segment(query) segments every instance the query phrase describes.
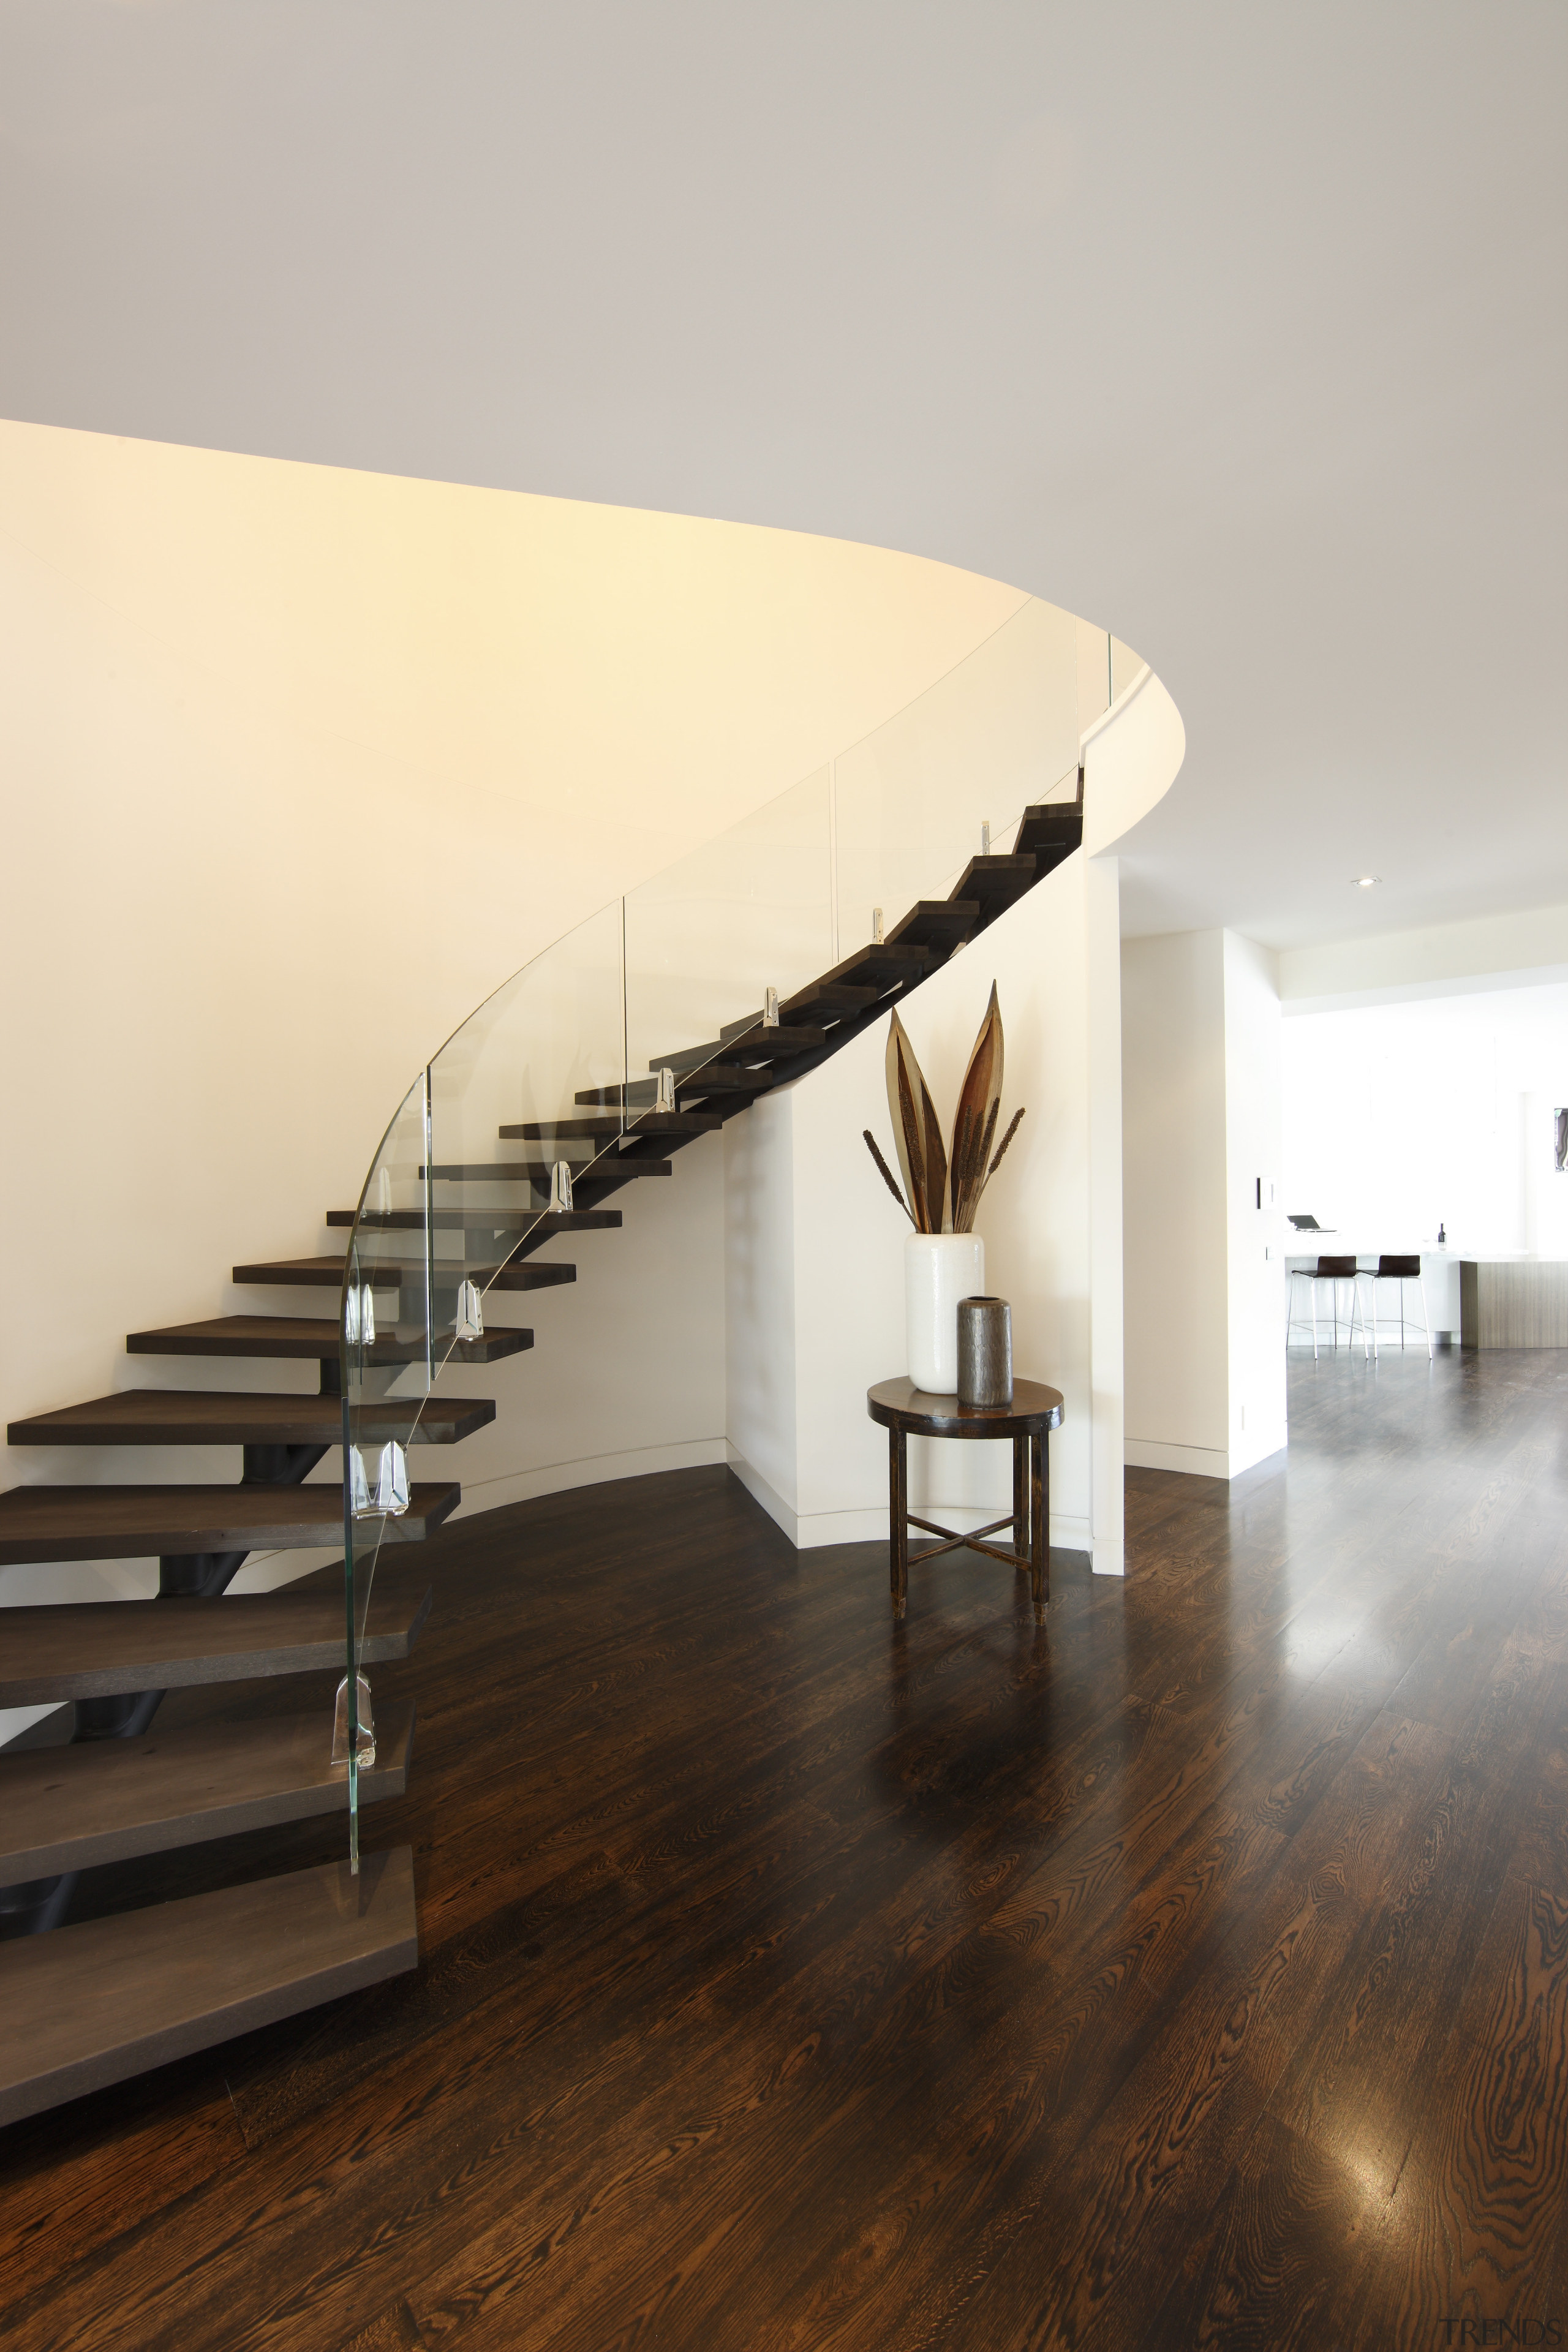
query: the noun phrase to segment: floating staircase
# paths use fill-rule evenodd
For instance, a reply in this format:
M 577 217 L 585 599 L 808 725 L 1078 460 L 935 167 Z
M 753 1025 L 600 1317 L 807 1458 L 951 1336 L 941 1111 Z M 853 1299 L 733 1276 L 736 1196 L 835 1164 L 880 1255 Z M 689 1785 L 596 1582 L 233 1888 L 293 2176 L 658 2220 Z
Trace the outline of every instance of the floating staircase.
M 315 1395 L 132 1388 L 14 1422 L 8 1442 L 26 1447 L 215 1445 L 242 1449 L 239 1484 L 24 1486 L 0 1495 L 0 1563 L 158 1558 L 155 1601 L 39 1604 L 0 1612 L 0 1706 L 71 1704 L 72 1744 L 0 1750 L 0 2122 L 11 2120 L 417 1964 L 413 1861 L 408 1848 L 253 1883 L 70 1925 L 68 1912 L 79 1871 L 344 1808 L 347 1768 L 331 1763 L 331 1725 L 314 1714 L 153 1729 L 166 1690 L 343 1668 L 344 1608 L 341 1594 L 293 1589 L 235 1597 L 226 1590 L 248 1552 L 335 1545 L 343 1531 L 342 1483 L 306 1483 L 342 1438 L 343 1335 L 337 1318 L 233 1314 L 130 1335 L 131 1355 L 319 1363 Z M 868 944 L 776 1007 L 727 1023 L 712 1041 L 650 1062 L 648 1078 L 579 1092 L 567 1117 L 499 1125 L 499 1142 L 524 1146 L 521 1156 L 418 1169 L 443 1195 L 434 1213 L 331 1209 L 325 1223 L 364 1236 L 430 1226 L 444 1238 L 437 1273 L 446 1295 L 469 1280 L 487 1295 L 571 1285 L 575 1266 L 535 1255 L 552 1241 L 618 1229 L 623 1213 L 601 1203 L 636 1181 L 670 1176 L 674 1155 L 770 1090 L 803 1076 L 881 1016 L 1079 845 L 1080 800 L 1030 807 L 1010 854 L 973 858 L 948 899 L 917 901 L 886 939 Z M 496 1417 L 491 1401 L 427 1396 L 411 1422 L 407 1400 L 357 1405 L 356 1439 L 404 1434 L 426 1445 L 453 1445 Z M 410 1654 L 430 1603 L 388 1597 L 384 1588 L 372 1598 L 359 1656 L 366 1664 Z M 345 1257 L 327 1255 L 236 1265 L 237 1285 L 344 1292 Z M 413 1740 L 413 1714 L 387 1707 L 359 1802 L 403 1793 Z M 412 1483 L 405 1514 L 385 1520 L 384 1540 L 417 1542 L 457 1508 L 458 1485 Z M 529 1329 L 489 1328 L 447 1348 L 446 1361 L 486 1365 L 532 1347 Z M 415 1255 L 358 1262 L 357 1280 L 388 1301 L 431 1269 Z M 395 1310 L 357 1360 L 388 1371 L 424 1360 L 424 1347 L 397 1335 Z M 565 1211 L 546 1209 L 554 1161 L 587 1155 Z M 458 1198 L 468 1187 L 528 1188 L 502 1209 Z

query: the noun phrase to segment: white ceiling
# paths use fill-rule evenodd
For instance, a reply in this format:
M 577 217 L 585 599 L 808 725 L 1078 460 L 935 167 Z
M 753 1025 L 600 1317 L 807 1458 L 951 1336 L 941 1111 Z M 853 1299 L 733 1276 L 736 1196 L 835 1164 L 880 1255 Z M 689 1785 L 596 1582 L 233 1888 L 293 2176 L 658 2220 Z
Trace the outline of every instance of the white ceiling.
M 1279 945 L 1568 899 L 1568 791 L 1564 791 L 1564 324 L 1568 12 L 1555 0 L 1106 5 L 982 0 L 0 0 L 0 412 L 28 420 L 800 528 L 915 551 L 1000 577 L 1108 625 L 1154 664 L 1184 713 L 1188 764 L 1127 858 L 1127 927 L 1149 930 L 1225 922 Z

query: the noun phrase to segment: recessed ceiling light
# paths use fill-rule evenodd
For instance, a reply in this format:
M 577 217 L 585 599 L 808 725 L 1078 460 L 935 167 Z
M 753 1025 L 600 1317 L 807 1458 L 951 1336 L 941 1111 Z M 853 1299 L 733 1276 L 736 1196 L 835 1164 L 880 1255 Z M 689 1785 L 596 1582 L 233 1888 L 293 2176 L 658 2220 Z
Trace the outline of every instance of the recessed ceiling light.
M 1370 876 L 1352 877 L 1352 887 L 1366 889 L 1374 887 L 1381 881 L 1381 877 Z

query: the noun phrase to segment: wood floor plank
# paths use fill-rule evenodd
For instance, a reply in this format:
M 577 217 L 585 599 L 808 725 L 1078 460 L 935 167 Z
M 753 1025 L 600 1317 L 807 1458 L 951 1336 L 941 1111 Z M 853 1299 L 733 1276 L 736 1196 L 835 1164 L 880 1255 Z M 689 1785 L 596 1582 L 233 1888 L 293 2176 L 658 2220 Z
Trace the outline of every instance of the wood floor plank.
M 1324 2153 L 1265 2114 L 1247 2142 L 1143 2339 L 1149 2346 L 1225 2347 L 1227 2352 L 1317 2352 L 1341 2339 L 1343 2314 L 1352 2305 L 1367 2252 L 1367 2222 L 1376 2195 Z
M 1299 2135 L 1310 2139 L 1363 2182 L 1376 2179 L 1384 2197 L 1394 2192 L 1430 2092 L 1430 2086 L 1496 1907 L 1510 1849 L 1510 1815 L 1518 1766 L 1535 1752 L 1548 1690 L 1516 1657 L 1499 1659 L 1488 1691 L 1474 1706 L 1470 1736 L 1457 1741 L 1446 1773 L 1411 1824 L 1407 1863 L 1390 1874 L 1270 2103 L 1272 2111 Z M 1402 1681 L 1390 1704 L 1390 1722 L 1406 1686 Z
M 997 2221 L 973 2252 L 973 2294 L 948 2299 L 932 2342 L 1079 2340 L 1107 2316 L 1136 2259 L 1147 2274 L 1153 2241 L 1166 2254 L 1187 2237 L 1237 2157 L 1325 1984 L 1331 1979 L 1362 1911 L 1399 1852 L 1409 1802 L 1427 1790 L 1447 1759 L 1439 1734 L 1410 1724 L 1359 1751 L 1347 1771 L 1343 1803 L 1287 1848 L 1267 1893 L 1173 2011 L 1159 2042 L 1145 2052 L 1066 2159 L 1057 2148 L 1026 2157 L 1016 2180 L 1004 2177 Z M 1062 2217 L 1050 2279 L 1041 2282 L 1032 2260 L 1034 2235 L 1047 2210 Z
M 1432 2088 L 1420 2128 L 1392 2200 L 1384 2252 L 1357 2333 L 1362 2343 L 1432 2340 L 1448 2317 L 1496 2324 L 1527 2314 L 1540 2316 L 1568 2179 L 1568 1891 L 1510 1877 L 1504 1884 L 1488 1938 Z
M 165 2067 L 119 2090 L 113 2120 L 84 2147 L 77 2105 L 57 2111 L 0 2138 L 0 2274 L 6 2300 L 13 2305 L 48 2284 L 62 2270 L 103 2258 L 102 2251 L 246 2158 L 247 2147 L 226 2084 L 204 2059 Z
M 722 1468 L 625 1482 L 469 1517 L 377 1570 L 385 1604 L 434 1580 L 438 1601 L 414 1657 L 373 1667 L 378 1709 L 417 1697 L 421 1747 L 406 1793 L 367 1815 L 366 1835 L 415 1849 L 423 1969 L 58 2114 L 38 2146 L 0 2137 L 25 2260 L 0 2278 L 6 2352 L 121 2352 L 207 2342 L 306 2352 L 658 2346 L 660 2352 L 1010 2352 L 1013 2346 L 1415 2345 L 1443 2315 L 1543 2313 L 1565 2278 L 1563 2015 L 1568 1895 L 1568 1563 L 1560 1438 L 1568 1357 L 1350 1359 L 1292 1365 L 1290 1453 L 1233 1483 L 1130 1472 L 1125 1581 L 1060 1555 L 1043 1636 L 1008 1580 L 963 1553 L 916 1570 L 909 1621 L 891 1626 L 879 1546 L 797 1555 Z M 306 1868 L 336 1852 L 338 1827 L 307 1821 L 85 1874 L 89 1917 L 237 1873 Z M 253 1682 L 229 1693 L 258 1724 L 299 1709 L 297 1686 Z M 216 1693 L 173 1692 L 172 1727 L 208 1721 Z

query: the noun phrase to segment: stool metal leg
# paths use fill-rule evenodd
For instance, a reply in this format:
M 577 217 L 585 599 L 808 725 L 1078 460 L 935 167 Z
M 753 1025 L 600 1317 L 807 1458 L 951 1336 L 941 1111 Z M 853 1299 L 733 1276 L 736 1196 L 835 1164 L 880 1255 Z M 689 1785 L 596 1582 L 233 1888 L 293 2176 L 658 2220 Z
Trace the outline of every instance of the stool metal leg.
M 1318 1331 L 1316 1303 L 1318 1281 L 1314 1276 L 1310 1281 L 1311 1319 L 1313 1340 L 1313 1354 L 1314 1363 L 1319 1360 Z
M 1292 1330 L 1303 1328 L 1303 1320 L 1296 1311 L 1299 1294 L 1297 1284 L 1306 1277 L 1302 1268 L 1289 1269 L 1287 1289 L 1288 1297 L 1286 1335 L 1286 1344 L 1289 1349 Z

